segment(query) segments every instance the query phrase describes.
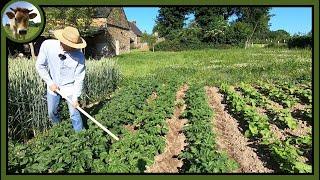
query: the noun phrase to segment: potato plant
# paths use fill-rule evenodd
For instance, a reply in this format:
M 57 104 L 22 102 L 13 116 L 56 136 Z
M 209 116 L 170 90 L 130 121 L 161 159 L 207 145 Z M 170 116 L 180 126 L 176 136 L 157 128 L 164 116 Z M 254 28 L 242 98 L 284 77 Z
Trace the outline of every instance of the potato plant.
M 105 160 L 109 153 L 110 147 L 113 140 L 104 132 L 90 121 L 88 123 L 89 128 L 79 133 L 75 133 L 72 128 L 70 122 L 65 121 L 32 139 L 27 143 L 21 143 L 11 140 L 9 142 L 9 166 L 8 168 L 9 172 L 31 173 L 46 172 L 52 173 L 63 172 L 73 173 L 90 172 L 107 172 L 107 167 L 109 162 Z M 122 125 L 126 123 L 132 123 L 139 115 L 139 109 L 142 109 L 146 99 L 157 86 L 155 82 L 148 79 L 126 83 L 126 86 L 115 93 L 111 100 L 101 109 L 95 117 L 97 119 L 110 130 L 121 137 L 125 136 L 125 131 Z
M 301 156 L 304 153 L 298 149 L 292 144 L 290 139 L 285 140 L 287 141 L 282 141 L 275 136 L 270 130 L 268 119 L 267 115 L 260 115 L 257 111 L 255 107 L 247 105 L 243 98 L 233 90 L 226 84 L 221 84 L 221 91 L 226 94 L 226 98 L 227 102 L 231 107 L 232 112 L 240 117 L 240 120 L 244 121 L 248 124 L 247 129 L 245 133 L 248 137 L 256 137 L 260 139 L 260 143 L 265 145 L 269 148 L 267 150 L 270 152 L 272 160 L 277 164 L 281 172 L 288 173 L 310 173 L 312 170 L 312 166 L 309 164 L 301 161 Z
M 214 115 L 209 106 L 206 99 L 205 94 L 203 87 L 199 86 L 191 86 L 186 95 L 186 101 L 187 107 L 186 111 L 183 116 L 189 120 L 187 125 L 184 130 L 187 140 L 188 145 L 184 151 L 179 157 L 183 159 L 184 163 L 183 172 L 190 173 L 219 173 L 230 172 L 234 170 L 238 167 L 237 163 L 233 160 L 229 159 L 229 157 L 223 152 L 218 151 L 215 142 L 215 136 L 212 130 L 212 119 Z

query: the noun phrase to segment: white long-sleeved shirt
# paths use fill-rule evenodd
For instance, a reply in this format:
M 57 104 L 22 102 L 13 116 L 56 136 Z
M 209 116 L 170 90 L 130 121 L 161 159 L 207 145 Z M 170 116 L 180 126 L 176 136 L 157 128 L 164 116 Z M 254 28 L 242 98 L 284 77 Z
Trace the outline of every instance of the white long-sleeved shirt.
M 60 45 L 60 41 L 52 39 L 43 41 L 36 62 L 36 67 L 37 71 L 42 79 L 46 82 L 48 92 L 53 95 L 58 95 L 49 89 L 49 86 L 53 84 L 57 84 L 62 92 L 68 96 L 72 96 L 72 100 L 76 101 L 81 94 L 83 87 L 83 83 L 85 75 L 85 58 L 83 54 L 80 50 L 69 52 L 64 51 Z M 60 59 L 59 54 L 63 54 L 66 58 L 64 60 Z

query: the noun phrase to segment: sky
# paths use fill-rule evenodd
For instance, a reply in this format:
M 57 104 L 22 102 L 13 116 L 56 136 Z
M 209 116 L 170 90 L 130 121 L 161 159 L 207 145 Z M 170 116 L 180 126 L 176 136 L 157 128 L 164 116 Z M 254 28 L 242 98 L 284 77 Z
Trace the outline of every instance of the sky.
M 34 22 L 36 23 L 41 22 L 40 14 L 36 7 L 31 4 L 27 2 L 22 1 L 18 1 L 14 3 L 13 3 L 7 7 L 5 11 L 4 12 L 2 19 L 2 24 L 4 25 L 8 23 L 9 23 L 9 19 L 7 15 L 5 13 L 10 11 L 13 12 L 9 9 L 12 8 L 21 7 L 26 8 L 30 10 L 31 9 L 33 9 L 32 13 L 37 13 L 37 16 L 33 19 L 29 20 Z
M 161 8 L 153 7 L 125 7 L 124 10 L 129 21 L 136 21 L 136 24 L 139 29 L 143 32 L 145 31 L 150 34 L 151 33 L 152 33 L 153 26 L 155 25 L 156 16 L 158 15 L 158 10 Z
M 300 33 L 302 34 L 306 34 L 312 30 L 312 9 L 307 7 L 275 7 L 277 8 L 272 8 L 270 13 L 275 16 L 272 16 L 269 22 L 271 26 L 270 25 L 270 30 L 276 30 L 283 29 L 290 33 L 291 35 Z M 153 7 L 125 7 L 124 9 L 127 17 L 129 21 L 135 20 L 139 29 L 143 32 L 151 33 L 152 29 L 155 24 L 155 20 L 158 13 L 159 8 Z M 190 19 L 195 18 L 192 16 L 190 16 Z
M 280 8 L 272 8 L 271 12 L 270 13 L 275 15 L 271 19 L 269 23 L 271 23 L 271 25 L 270 29 L 273 30 L 283 29 L 290 33 L 291 35 L 299 33 L 306 34 L 312 30 L 312 9 L 307 7 L 282 7 Z

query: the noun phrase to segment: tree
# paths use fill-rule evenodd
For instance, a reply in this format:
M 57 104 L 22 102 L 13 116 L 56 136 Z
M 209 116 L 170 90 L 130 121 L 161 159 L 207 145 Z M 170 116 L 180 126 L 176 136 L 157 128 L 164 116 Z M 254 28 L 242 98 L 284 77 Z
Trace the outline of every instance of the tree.
M 247 39 L 247 38 L 250 34 L 252 30 L 250 26 L 246 23 L 240 22 L 233 22 L 229 27 L 226 32 L 226 42 L 227 44 L 238 45 L 244 44 Z
M 199 44 L 201 43 L 200 39 L 202 39 L 199 37 L 203 36 L 202 31 L 202 30 L 199 26 L 195 21 L 191 21 L 188 26 L 188 27 L 183 28 L 178 34 L 176 38 L 175 37 L 174 42 L 181 44 L 190 44 L 194 45 Z
M 289 40 L 291 36 L 290 35 L 287 31 L 283 30 L 278 30 L 274 31 L 270 31 L 268 37 L 268 38 L 273 40 L 275 42 L 279 41 L 282 42 L 287 41 Z
M 68 25 L 76 27 L 81 32 L 85 32 L 90 29 L 90 25 L 92 22 L 92 15 L 93 17 L 95 11 L 94 7 L 45 7 L 44 10 L 47 18 L 46 19 L 46 25 L 44 33 L 48 33 L 51 30 L 62 28 Z
M 181 7 L 161 8 L 157 17 L 156 24 L 153 31 L 157 31 L 159 35 L 175 43 L 180 43 L 180 44 L 188 42 L 193 43 L 197 43 L 201 41 L 200 43 L 209 43 L 220 44 L 224 43 L 233 44 L 244 43 L 246 48 L 253 40 L 262 40 L 269 37 L 269 21 L 271 16 L 269 12 L 270 8 L 268 7 L 247 7 L 217 6 L 215 7 L 201 7 L 185 8 Z M 184 22 L 186 18 L 186 14 L 194 13 L 195 19 L 191 24 L 191 26 L 185 27 Z M 234 15 L 238 18 L 235 21 L 229 24 L 229 18 Z
M 184 21 L 186 20 L 186 14 L 190 13 L 190 8 L 186 7 L 163 7 L 165 8 L 160 8 L 159 13 L 156 19 L 156 24 L 153 30 L 153 32 L 158 32 L 159 36 L 171 40 L 175 38 L 184 25 Z
M 215 16 L 213 21 L 208 22 L 207 28 L 203 30 L 203 41 L 205 42 L 209 42 L 217 44 L 224 43 L 225 43 L 225 32 L 228 26 L 227 22 L 224 20 L 223 16 Z
M 206 42 L 217 43 L 223 43 L 224 41 L 224 34 L 227 27 L 227 21 L 231 15 L 235 13 L 235 8 L 234 8 L 230 6 L 228 7 L 196 7 L 194 8 L 195 20 L 199 25 L 202 30 L 203 37 L 202 41 Z
M 150 48 L 151 46 L 153 51 L 154 53 L 154 46 L 156 43 L 157 37 L 153 35 L 150 35 L 145 32 L 142 34 L 141 40 L 142 42 L 146 42 Z
M 245 44 L 245 48 L 250 44 L 253 37 L 257 39 L 261 39 L 267 37 L 264 35 L 268 34 L 269 30 L 269 26 L 268 22 L 269 22 L 271 16 L 269 12 L 271 8 L 267 7 L 239 7 L 235 12 L 238 17 L 237 21 L 240 22 L 247 23 L 251 28 L 252 29 L 250 34 L 247 38 Z
M 218 6 L 219 7 L 197 7 L 193 8 L 193 11 L 195 15 L 195 19 L 198 24 L 203 28 L 207 27 L 208 22 L 215 20 L 214 18 L 217 16 L 222 16 L 222 18 L 226 21 L 228 20 L 230 16 L 234 14 L 236 11 L 236 9 L 235 8 L 230 6 L 226 7 L 222 7 Z

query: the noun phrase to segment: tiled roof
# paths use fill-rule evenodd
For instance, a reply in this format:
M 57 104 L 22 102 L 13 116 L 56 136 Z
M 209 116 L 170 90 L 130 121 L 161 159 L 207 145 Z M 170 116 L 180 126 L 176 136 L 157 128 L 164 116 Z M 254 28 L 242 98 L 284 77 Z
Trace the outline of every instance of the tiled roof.
M 140 30 L 136 25 L 135 23 L 131 22 L 129 22 L 130 28 L 137 36 L 142 36 L 142 32 Z

